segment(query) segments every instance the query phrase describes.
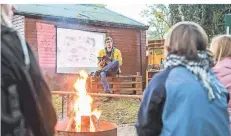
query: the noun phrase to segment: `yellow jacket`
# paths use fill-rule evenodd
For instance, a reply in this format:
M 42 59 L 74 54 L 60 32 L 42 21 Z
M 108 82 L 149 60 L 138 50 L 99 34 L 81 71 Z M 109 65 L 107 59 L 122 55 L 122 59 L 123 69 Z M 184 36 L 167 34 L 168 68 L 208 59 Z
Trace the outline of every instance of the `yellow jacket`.
M 118 60 L 119 62 L 120 67 L 122 64 L 122 55 L 119 49 L 118 49 L 114 47 L 113 46 L 114 50 L 112 56 L 112 60 Z M 103 49 L 99 51 L 98 56 L 99 57 L 107 56 L 106 55 L 106 51 L 107 50 Z M 99 64 L 98 67 L 99 69 L 103 69 L 102 68 Z

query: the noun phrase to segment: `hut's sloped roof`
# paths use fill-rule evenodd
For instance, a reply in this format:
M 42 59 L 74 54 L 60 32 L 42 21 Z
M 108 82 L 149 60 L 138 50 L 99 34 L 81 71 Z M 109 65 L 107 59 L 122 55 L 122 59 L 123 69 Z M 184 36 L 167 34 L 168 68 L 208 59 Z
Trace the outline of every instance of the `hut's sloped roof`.
M 148 29 L 148 26 L 145 25 L 139 22 L 110 10 L 104 7 L 97 6 L 92 4 L 40 4 L 19 4 L 21 5 L 16 5 L 16 12 L 17 14 L 34 16 L 49 17 L 62 18 L 66 18 L 80 20 L 88 20 L 91 22 L 98 23 L 96 22 L 101 22 L 101 24 L 107 24 L 105 23 L 123 26 L 132 27 L 143 29 Z

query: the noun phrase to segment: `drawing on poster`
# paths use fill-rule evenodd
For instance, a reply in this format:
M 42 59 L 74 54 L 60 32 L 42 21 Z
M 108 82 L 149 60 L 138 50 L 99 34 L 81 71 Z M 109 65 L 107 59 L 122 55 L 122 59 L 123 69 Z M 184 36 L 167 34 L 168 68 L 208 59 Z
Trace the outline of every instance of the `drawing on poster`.
M 61 73 L 71 73 L 72 70 L 69 69 L 84 68 L 91 68 L 92 70 L 96 70 L 97 68 L 97 58 L 99 50 L 104 48 L 104 42 L 105 34 L 103 33 L 94 32 L 90 32 L 78 30 L 67 29 L 61 28 L 57 28 L 57 70 Z

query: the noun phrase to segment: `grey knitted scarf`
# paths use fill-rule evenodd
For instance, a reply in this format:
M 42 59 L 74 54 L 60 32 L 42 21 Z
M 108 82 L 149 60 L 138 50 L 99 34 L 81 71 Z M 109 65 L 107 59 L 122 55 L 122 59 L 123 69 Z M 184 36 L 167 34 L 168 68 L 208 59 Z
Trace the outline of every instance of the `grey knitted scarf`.
M 208 94 L 209 100 L 211 100 L 215 99 L 214 91 L 213 87 L 215 86 L 213 84 L 212 86 L 211 80 L 213 80 L 214 76 L 212 78 L 211 72 L 211 68 L 210 68 L 214 63 L 212 56 L 206 51 L 198 51 L 198 53 L 197 54 L 199 58 L 196 60 L 190 60 L 186 59 L 186 57 L 173 54 L 168 54 L 165 61 L 164 62 L 164 69 L 176 66 L 182 66 L 189 70 L 191 72 L 192 72 L 195 77 L 199 80 L 202 85 L 206 90 Z M 220 85 L 215 85 L 216 88 L 219 93 L 220 88 L 223 86 L 219 84 L 221 83 L 217 83 Z

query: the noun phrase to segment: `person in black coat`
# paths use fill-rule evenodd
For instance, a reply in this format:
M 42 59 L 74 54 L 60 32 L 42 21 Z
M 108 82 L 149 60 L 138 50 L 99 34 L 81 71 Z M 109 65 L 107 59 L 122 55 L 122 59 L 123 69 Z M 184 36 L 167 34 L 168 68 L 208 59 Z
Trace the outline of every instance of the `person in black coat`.
M 31 49 L 26 42 L 20 35 L 18 32 L 14 30 L 11 23 L 13 5 L 1 4 L 1 136 L 50 136 L 54 135 L 54 130 L 57 120 L 56 112 L 52 104 L 52 100 L 50 91 L 43 77 L 38 64 L 34 55 Z

